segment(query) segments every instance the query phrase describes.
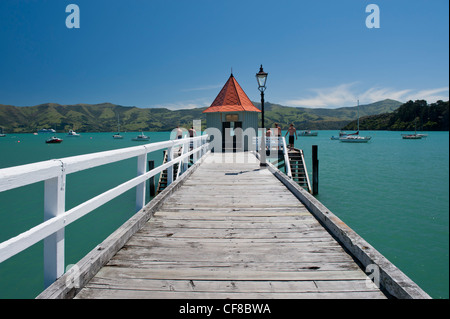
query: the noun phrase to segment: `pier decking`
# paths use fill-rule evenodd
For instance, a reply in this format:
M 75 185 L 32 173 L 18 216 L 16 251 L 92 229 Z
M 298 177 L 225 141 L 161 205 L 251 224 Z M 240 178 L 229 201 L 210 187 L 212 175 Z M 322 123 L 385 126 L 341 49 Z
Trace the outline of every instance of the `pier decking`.
M 260 169 L 258 160 L 250 153 L 211 153 L 191 176 L 184 181 L 182 186 L 171 194 L 157 210 L 154 215 L 77 294 L 75 298 L 386 298 L 384 294 L 372 283 L 350 254 L 346 252 L 299 200 L 267 169 Z

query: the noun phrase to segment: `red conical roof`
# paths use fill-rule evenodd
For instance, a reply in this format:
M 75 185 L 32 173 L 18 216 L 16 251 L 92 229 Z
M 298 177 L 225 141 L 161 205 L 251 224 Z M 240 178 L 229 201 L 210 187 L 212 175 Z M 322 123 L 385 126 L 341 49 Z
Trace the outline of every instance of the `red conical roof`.
M 262 112 L 256 107 L 255 107 L 246 94 L 240 86 L 232 74 L 218 95 L 209 108 L 208 108 L 202 113 L 217 112 L 228 112 L 239 111 L 258 112 Z

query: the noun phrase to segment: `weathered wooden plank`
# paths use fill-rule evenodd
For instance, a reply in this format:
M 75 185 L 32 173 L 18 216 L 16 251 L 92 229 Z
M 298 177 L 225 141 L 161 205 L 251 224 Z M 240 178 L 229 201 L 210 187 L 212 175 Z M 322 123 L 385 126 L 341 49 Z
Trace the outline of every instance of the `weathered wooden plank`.
M 127 247 L 117 253 L 116 258 L 126 260 L 132 260 L 141 261 L 145 260 L 150 261 L 158 261 L 162 260 L 173 261 L 187 261 L 194 262 L 198 261 L 202 262 L 210 260 L 225 262 L 237 262 L 246 263 L 250 268 L 253 263 L 262 262 L 269 262 L 273 261 L 282 262 L 321 262 L 325 260 L 332 260 L 338 262 L 342 262 L 349 261 L 349 258 L 341 253 L 337 252 L 331 253 L 307 253 L 295 254 L 295 251 L 289 255 L 285 253 L 283 254 L 269 254 L 267 251 L 251 253 L 247 252 L 234 252 L 232 253 L 222 252 L 222 254 L 199 251 L 186 253 L 181 249 L 175 251 L 173 248 L 169 254 L 167 251 L 157 252 L 159 251 L 144 251 L 141 249 L 138 250 Z
M 165 298 L 178 299 L 184 298 L 191 299 L 386 299 L 379 291 L 359 292 L 361 291 L 351 292 L 321 293 L 303 293 L 299 292 L 285 293 L 242 293 L 234 292 L 230 293 L 212 292 L 160 292 L 162 291 L 153 292 L 138 290 L 123 290 L 95 289 L 87 288 L 82 290 L 76 298 L 87 298 L 92 299 L 96 298 L 103 299 L 167 299 Z
M 183 248 L 190 247 L 200 249 L 225 249 L 229 248 L 254 249 L 266 248 L 275 245 L 280 248 L 300 250 L 314 250 L 318 248 L 338 248 L 342 249 L 340 245 L 331 239 L 319 241 L 304 241 L 282 240 L 271 240 L 227 239 L 206 239 L 201 241 L 195 240 L 189 240 L 166 237 L 160 238 L 151 238 L 135 235 L 125 245 L 130 246 L 155 247 L 172 248 Z
M 261 239 L 267 239 L 274 238 L 278 239 L 283 238 L 333 238 L 329 234 L 319 229 L 309 229 L 306 231 L 295 231 L 282 229 L 276 230 L 269 229 L 264 232 L 258 231 L 257 230 L 251 231 L 247 229 L 212 229 L 212 230 L 196 228 L 146 228 L 140 231 L 140 235 L 145 235 L 151 237 L 161 237 L 186 238 L 222 238 Z
M 223 229 L 236 229 L 240 228 L 249 229 L 285 229 L 289 230 L 293 229 L 300 230 L 306 230 L 321 227 L 316 220 L 293 220 L 288 222 L 278 221 L 244 221 L 222 220 L 214 220 L 210 221 L 198 220 L 184 220 L 158 219 L 153 222 L 150 228 L 184 228 Z
M 108 266 L 118 267 L 133 268 L 171 269 L 204 269 L 211 271 L 222 269 L 248 270 L 251 265 L 251 269 L 256 271 L 263 270 L 265 271 L 275 269 L 278 271 L 309 271 L 313 270 L 318 271 L 329 270 L 333 271 L 352 270 L 359 270 L 360 268 L 353 261 L 331 262 L 326 262 L 322 261 L 318 262 L 293 262 L 289 261 L 285 262 L 279 261 L 255 262 L 250 265 L 241 262 L 219 261 L 215 260 L 199 261 L 183 261 L 135 260 L 112 259 L 108 262 Z
M 116 267 L 104 266 L 95 277 L 109 278 L 120 278 L 124 279 L 129 278 L 152 279 L 165 279 L 169 278 L 173 280 L 260 280 L 269 281 L 273 280 L 282 281 L 286 281 L 291 280 L 295 281 L 306 280 L 364 280 L 368 277 L 360 270 L 326 271 L 297 271 L 293 272 L 285 271 L 281 272 L 276 270 L 268 271 L 254 271 L 250 269 L 246 271 L 238 270 L 216 270 L 208 271 L 204 269 L 191 269 L 188 271 L 181 269 L 148 269 Z
M 365 291 L 378 291 L 377 287 L 372 283 L 368 283 L 364 280 L 347 280 L 325 281 L 261 281 L 217 280 L 213 281 L 209 280 L 186 280 L 146 279 L 134 278 L 128 279 L 96 277 L 85 287 L 95 289 L 116 289 L 133 290 L 186 292 L 209 292 L 207 291 L 221 292 L 242 293 L 246 292 L 261 293 L 284 293 L 301 292 L 305 293 L 309 292 L 324 293 L 328 292 Z
M 285 211 L 287 210 L 274 209 L 270 211 L 250 209 L 248 210 L 241 209 L 235 210 L 230 209 L 224 210 L 193 210 L 179 209 L 181 210 L 163 211 L 157 212 L 154 216 L 155 219 L 159 218 L 163 218 L 176 219 L 174 218 L 191 219 L 200 218 L 204 220 L 207 219 L 214 219 L 222 217 L 233 219 L 234 216 L 236 219 L 242 219 L 246 218 L 251 221 L 255 218 L 266 218 L 279 220 L 285 218 L 290 218 L 294 217 L 295 219 L 314 218 L 309 212 L 300 209 Z
M 142 249 L 155 251 L 159 248 L 168 249 L 186 249 L 184 250 L 195 249 L 205 251 L 220 251 L 220 252 L 233 250 L 256 251 L 271 249 L 271 244 L 267 242 L 258 243 L 252 242 L 236 242 L 232 241 L 224 242 L 211 241 L 213 242 L 203 241 L 184 240 L 168 241 L 154 240 L 144 237 L 135 236 L 127 242 L 126 247 L 130 248 L 135 247 L 138 249 L 142 246 Z M 294 252 L 326 252 L 343 251 L 342 247 L 334 242 L 330 241 L 320 242 L 308 242 L 296 242 L 292 243 L 280 242 L 271 243 L 281 250 L 291 250 Z

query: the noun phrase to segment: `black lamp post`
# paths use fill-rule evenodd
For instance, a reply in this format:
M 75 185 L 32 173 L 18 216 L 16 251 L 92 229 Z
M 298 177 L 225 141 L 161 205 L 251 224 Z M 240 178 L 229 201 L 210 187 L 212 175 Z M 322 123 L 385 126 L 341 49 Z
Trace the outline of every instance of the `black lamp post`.
M 262 123 L 262 127 L 263 131 L 261 139 L 260 165 L 261 166 L 266 166 L 266 159 L 265 140 L 265 136 L 264 115 L 264 92 L 266 88 L 266 82 L 268 74 L 269 73 L 267 73 L 263 71 L 263 67 L 261 64 L 260 70 L 256 75 L 257 80 L 258 84 L 258 88 L 261 93 L 261 101 Z

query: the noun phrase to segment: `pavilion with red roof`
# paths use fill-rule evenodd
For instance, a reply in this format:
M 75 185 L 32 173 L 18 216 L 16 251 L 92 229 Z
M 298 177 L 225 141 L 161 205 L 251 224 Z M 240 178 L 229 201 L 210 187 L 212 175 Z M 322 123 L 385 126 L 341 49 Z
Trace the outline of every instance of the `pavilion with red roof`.
M 234 150 L 242 150 L 247 151 L 251 142 L 251 138 L 256 136 L 258 127 L 258 113 L 262 112 L 256 107 L 253 104 L 232 74 L 229 78 L 209 108 L 202 112 L 206 114 L 207 128 L 216 128 L 220 130 L 222 135 L 222 139 L 223 151 L 230 147 Z M 233 141 L 228 143 L 225 141 Z M 246 135 L 247 139 L 244 138 Z

